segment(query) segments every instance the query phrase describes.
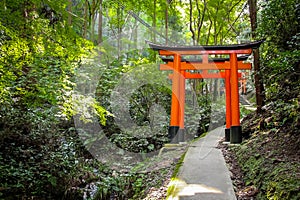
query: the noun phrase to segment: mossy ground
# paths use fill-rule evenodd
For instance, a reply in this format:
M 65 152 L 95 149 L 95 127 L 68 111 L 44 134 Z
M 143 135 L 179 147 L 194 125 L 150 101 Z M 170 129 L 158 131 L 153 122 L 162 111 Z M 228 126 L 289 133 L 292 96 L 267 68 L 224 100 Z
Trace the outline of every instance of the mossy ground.
M 290 118 L 285 120 L 285 114 L 273 112 L 274 107 L 269 107 L 261 116 L 254 113 L 245 118 L 244 123 L 244 133 L 246 138 L 242 144 L 238 146 L 234 146 L 230 147 L 230 151 L 235 155 L 238 164 L 242 170 L 244 183 L 248 188 L 255 188 L 256 193 L 255 198 L 260 200 L 269 199 L 284 199 L 288 200 L 295 199 L 300 199 L 300 152 L 299 145 L 300 141 L 299 134 L 299 123 L 298 119 L 294 120 Z M 299 111 L 298 107 L 295 111 Z

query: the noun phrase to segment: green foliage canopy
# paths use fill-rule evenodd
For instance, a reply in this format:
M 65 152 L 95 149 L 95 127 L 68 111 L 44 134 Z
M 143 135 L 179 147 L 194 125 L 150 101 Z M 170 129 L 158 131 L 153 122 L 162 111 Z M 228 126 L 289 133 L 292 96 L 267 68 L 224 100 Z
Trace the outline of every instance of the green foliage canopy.
M 289 102 L 289 99 L 296 98 L 299 93 L 299 77 L 300 53 L 299 49 L 300 35 L 300 25 L 299 27 L 300 12 L 299 1 L 287 0 L 273 0 L 262 3 L 262 9 L 258 29 L 258 33 L 262 38 L 266 38 L 265 44 L 263 45 L 261 57 L 262 63 L 262 69 L 260 73 L 265 77 L 264 82 L 266 86 L 266 94 L 268 99 L 271 100 L 282 99 Z
M 10 1 L 1 3 L 0 15 L 5 17 L 1 18 L 0 22 L 1 40 L 1 55 L 0 59 L 1 79 L 0 85 L 1 91 L 0 101 L 9 103 L 13 106 L 18 106 L 24 109 L 42 107 L 61 104 L 70 93 L 74 84 L 72 78 L 74 71 L 79 65 L 82 58 L 91 48 L 91 44 L 78 36 L 65 23 L 64 19 L 65 13 L 64 9 L 66 5 L 64 1 L 53 3 L 49 1 L 46 5 L 43 1 L 35 1 Z

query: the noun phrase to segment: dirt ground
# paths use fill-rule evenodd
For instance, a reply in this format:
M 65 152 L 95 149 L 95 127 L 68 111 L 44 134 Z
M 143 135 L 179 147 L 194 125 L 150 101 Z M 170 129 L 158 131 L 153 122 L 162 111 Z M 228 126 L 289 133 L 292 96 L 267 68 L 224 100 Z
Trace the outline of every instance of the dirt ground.
M 254 200 L 256 195 L 258 191 L 255 187 L 251 186 L 245 186 L 245 184 L 243 180 L 243 174 L 241 169 L 237 162 L 235 155 L 229 148 L 228 144 L 223 144 L 223 140 L 219 143 L 218 147 L 222 152 L 228 168 L 230 172 L 230 176 L 233 183 L 234 190 L 237 198 L 239 200 Z

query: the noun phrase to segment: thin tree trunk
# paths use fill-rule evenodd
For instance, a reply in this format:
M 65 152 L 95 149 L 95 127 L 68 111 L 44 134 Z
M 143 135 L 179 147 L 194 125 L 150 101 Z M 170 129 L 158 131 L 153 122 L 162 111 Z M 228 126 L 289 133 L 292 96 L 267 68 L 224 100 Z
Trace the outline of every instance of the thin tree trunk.
M 153 9 L 153 25 L 152 25 L 155 31 L 156 29 L 156 0 L 154 0 Z M 156 33 L 152 33 L 153 35 L 153 41 L 156 42 Z
M 210 15 L 207 16 L 209 16 L 210 26 L 209 24 L 209 28 L 208 31 L 209 29 L 207 36 L 205 37 L 207 37 L 206 41 L 206 45 L 210 44 L 209 43 L 209 39 L 211 34 L 211 31 L 213 23 L 210 17 Z M 208 13 L 209 13 L 209 12 L 208 11 Z
M 213 93 L 213 101 L 216 101 L 218 96 L 218 79 L 214 79 L 214 81 L 213 86 L 214 84 L 213 88 L 214 86 Z
M 218 36 L 217 29 L 217 19 L 215 18 L 213 23 L 214 25 L 214 45 L 217 45 Z M 216 17 L 218 15 L 220 3 L 219 1 L 217 8 L 216 9 Z
M 90 25 L 91 25 L 90 29 L 91 27 L 91 34 L 90 39 L 93 43 L 96 42 L 95 37 L 95 28 L 97 17 L 96 19 L 97 14 L 96 16 L 97 12 L 97 5 L 98 7 L 96 0 L 93 0 L 92 3 L 90 10 L 91 13 L 90 18 L 91 16 L 90 20 L 91 19 Z
M 259 74 L 260 70 L 259 53 L 259 49 L 255 49 L 257 50 L 254 50 L 254 70 L 255 72 L 254 77 L 256 93 L 257 113 L 262 113 L 262 106 L 264 106 L 265 102 L 265 98 L 263 82 L 263 77 Z M 257 0 L 248 0 L 250 17 L 252 33 L 252 38 L 256 38 L 257 18 Z
M 84 10 L 84 18 L 83 33 L 83 38 L 87 38 L 87 29 L 88 15 L 88 2 L 87 0 L 85 1 Z
M 193 45 L 195 45 L 195 38 L 196 40 L 195 32 L 193 28 L 193 7 L 192 0 L 190 0 L 190 21 L 189 19 L 190 22 L 189 27 L 190 25 L 190 30 L 192 34 Z
M 98 45 L 102 43 L 103 41 L 103 0 L 100 0 L 99 10 L 98 21 Z
M 165 17 L 165 30 L 166 44 L 168 44 L 168 10 L 169 2 L 170 1 L 166 0 L 166 4 Z
M 201 31 L 204 21 L 205 13 L 206 15 L 207 5 L 206 0 L 204 0 L 204 8 L 202 12 L 202 15 L 201 12 L 198 0 L 196 1 L 198 13 L 199 15 L 198 20 L 199 18 L 198 25 L 197 39 L 197 43 L 199 46 L 201 37 Z M 199 16 L 201 15 L 201 17 Z
M 69 11 L 68 16 L 68 25 L 72 25 L 72 0 L 68 0 L 68 13 Z
M 208 93 L 209 87 L 208 89 L 208 85 L 206 82 L 205 86 L 206 92 L 206 105 L 208 105 L 209 91 Z M 203 80 L 203 79 L 202 78 L 202 80 Z
M 118 23 L 117 26 L 118 31 L 117 34 L 118 34 L 117 37 L 118 55 L 118 61 L 121 57 L 122 45 L 121 39 L 122 35 L 121 36 L 122 32 L 122 26 L 121 22 L 122 18 L 122 11 L 121 7 L 122 8 L 120 3 L 118 3 L 117 14 Z
M 138 47 L 138 22 L 135 18 L 134 31 L 134 46 L 136 50 Z

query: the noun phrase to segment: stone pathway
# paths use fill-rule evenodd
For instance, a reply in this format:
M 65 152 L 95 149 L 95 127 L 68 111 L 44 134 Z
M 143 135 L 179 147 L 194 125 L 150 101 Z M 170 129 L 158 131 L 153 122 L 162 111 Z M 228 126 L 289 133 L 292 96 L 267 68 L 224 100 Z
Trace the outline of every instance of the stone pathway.
M 241 104 L 248 110 L 255 111 L 256 109 L 257 108 L 252 106 L 254 105 L 251 105 L 251 104 L 246 98 L 244 95 L 240 95 L 239 99 Z
M 205 137 L 200 139 L 197 141 L 190 144 L 182 165 L 179 170 L 177 178 L 172 180 L 169 185 L 169 190 L 172 194 L 168 196 L 167 200 L 236 200 L 236 197 L 233 188 L 232 182 L 230 178 L 230 173 L 227 167 L 223 156 L 221 150 L 217 148 L 219 142 L 224 136 L 224 128 L 221 127 L 209 132 Z

